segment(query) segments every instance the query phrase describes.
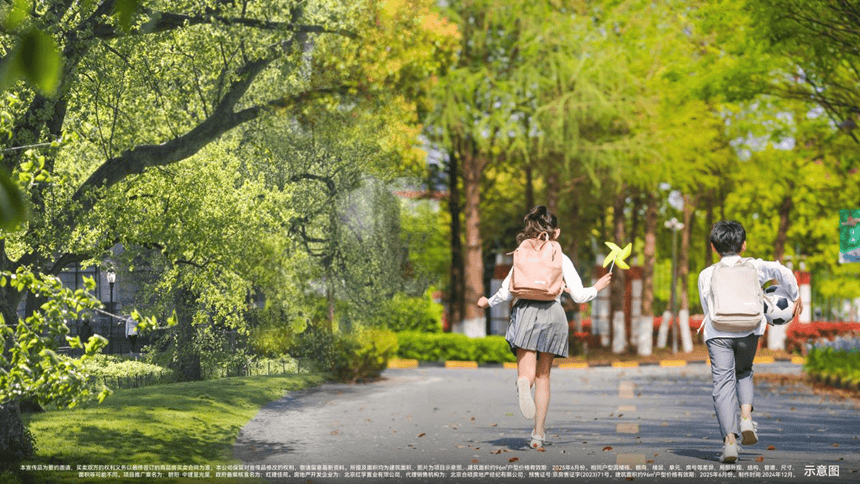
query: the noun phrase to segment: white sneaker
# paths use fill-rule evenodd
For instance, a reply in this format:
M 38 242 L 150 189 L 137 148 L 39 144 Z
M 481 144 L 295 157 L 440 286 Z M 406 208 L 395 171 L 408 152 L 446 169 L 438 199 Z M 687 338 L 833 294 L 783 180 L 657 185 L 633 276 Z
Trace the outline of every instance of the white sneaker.
M 721 455 L 719 459 L 719 463 L 734 463 L 738 458 L 738 447 L 736 442 L 734 443 L 724 444 Z
M 516 384 L 517 388 L 520 409 L 524 417 L 528 419 L 533 419 L 535 415 L 535 405 L 531 393 L 529 380 L 524 377 L 518 379 Z
M 746 445 L 751 445 L 757 443 L 758 440 L 757 435 L 757 422 L 751 420 L 747 418 L 741 418 L 740 427 L 742 438 L 741 444 Z
M 535 435 L 534 430 L 531 435 L 530 447 L 534 449 L 538 449 L 544 447 L 545 443 L 545 435 L 540 437 Z

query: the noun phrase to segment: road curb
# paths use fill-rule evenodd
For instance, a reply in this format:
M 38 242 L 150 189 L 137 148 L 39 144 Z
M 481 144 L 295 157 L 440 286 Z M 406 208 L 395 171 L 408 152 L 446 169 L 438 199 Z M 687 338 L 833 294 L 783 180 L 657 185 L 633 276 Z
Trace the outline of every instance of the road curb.
M 424 361 L 412 359 L 395 359 L 388 362 L 388 369 L 412 369 L 424 367 L 439 367 L 459 369 L 493 368 L 516 369 L 516 363 L 512 362 L 496 363 L 479 363 L 475 361 L 468 361 L 450 360 L 442 362 Z M 555 368 L 562 369 L 582 369 L 606 367 L 619 368 L 635 368 L 649 366 L 658 366 L 666 368 L 687 366 L 691 364 L 703 364 L 710 365 L 710 360 L 664 360 L 643 362 L 629 361 L 620 361 L 591 363 L 585 362 L 558 363 Z M 778 362 L 787 362 L 798 365 L 802 365 L 806 362 L 804 357 L 778 358 L 770 356 L 756 357 L 753 364 L 762 365 L 772 364 Z

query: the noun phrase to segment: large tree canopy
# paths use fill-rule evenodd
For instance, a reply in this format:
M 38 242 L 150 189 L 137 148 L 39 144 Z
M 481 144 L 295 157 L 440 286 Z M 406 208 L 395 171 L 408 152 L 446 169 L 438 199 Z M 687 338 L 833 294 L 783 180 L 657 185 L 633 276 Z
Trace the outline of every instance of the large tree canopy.
M 0 165 L 13 179 L 0 178 L 5 191 L 17 181 L 30 215 L 19 231 L 0 232 L 0 267 L 1 271 L 55 275 L 73 263 L 95 264 L 120 243 L 127 248 L 127 258 L 112 257 L 129 270 L 141 262 L 161 276 L 151 284 L 152 306 L 177 307 L 182 341 L 193 344 L 193 325 L 216 315 L 226 328 L 240 323 L 252 293 L 266 289 L 273 300 L 286 298 L 284 268 L 299 265 L 294 273 L 316 277 L 321 273 L 308 260 L 314 250 L 302 251 L 301 236 L 312 242 L 318 235 L 295 195 L 315 178 L 346 172 L 335 207 L 342 207 L 370 162 L 387 162 L 393 171 L 416 165 L 420 158 L 414 147 L 420 113 L 429 109 L 423 98 L 438 71 L 451 62 L 457 32 L 421 0 L 309 0 L 181 1 L 167 0 L 37 0 L 4 3 L 0 47 L 4 91 L 0 100 Z M 314 166 L 298 164 L 300 150 L 276 152 L 275 143 L 259 143 L 261 130 L 287 144 L 312 139 L 314 123 L 322 123 L 334 139 L 318 142 Z M 47 376 L 36 381 L 30 394 L 44 401 L 58 400 L 52 390 L 61 374 L 47 351 L 28 363 L 44 368 Z M 15 325 L 22 294 L 18 286 L 0 285 L 0 312 L 7 325 Z M 7 350 L 39 329 L 22 324 L 18 333 L 3 332 Z M 360 129 L 373 130 L 358 149 L 338 145 L 339 128 L 342 136 L 355 138 Z M 26 301 L 26 314 L 35 316 L 47 295 L 31 290 Z M 275 186 L 269 177 L 279 170 L 291 176 L 285 185 Z M 386 268 L 376 253 L 363 276 Z M 7 199 L 0 208 L 23 214 Z M 269 162 L 265 169 L 254 165 L 255 159 Z M 336 271 L 328 276 L 355 276 Z M 362 156 L 365 163 L 349 164 Z
M 190 158 L 234 128 L 258 121 L 268 113 L 298 117 L 335 105 L 374 106 L 382 97 L 403 110 L 404 125 L 417 122 L 414 105 L 402 100 L 417 97 L 450 54 L 452 32 L 425 7 L 414 2 L 300 2 L 284 1 L 232 2 L 144 2 L 130 15 L 127 32 L 118 26 L 115 1 L 69 3 L 57 0 L 36 2 L 32 16 L 5 34 L 4 45 L 9 52 L 17 38 L 34 29 L 51 36 L 64 57 L 54 96 L 22 86 L 9 92 L 4 105 L 10 124 L 6 147 L 15 148 L 55 141 L 41 148 L 5 150 L 3 166 L 27 180 L 33 215 L 22 233 L 4 240 L 4 267 L 25 266 L 55 274 L 69 264 L 100 255 L 115 243 L 127 224 L 107 225 L 93 214 L 120 209 L 109 203 L 111 189 L 128 190 L 150 171 Z M 4 314 L 11 316 L 12 303 Z

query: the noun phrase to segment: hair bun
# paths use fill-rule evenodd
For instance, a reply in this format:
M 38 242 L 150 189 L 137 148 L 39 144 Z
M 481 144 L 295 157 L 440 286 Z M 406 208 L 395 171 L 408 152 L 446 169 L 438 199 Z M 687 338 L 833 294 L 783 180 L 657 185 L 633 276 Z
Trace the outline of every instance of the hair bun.
M 531 208 L 531 210 L 525 218 L 527 220 L 538 220 L 546 216 L 547 212 L 547 207 L 542 205 Z

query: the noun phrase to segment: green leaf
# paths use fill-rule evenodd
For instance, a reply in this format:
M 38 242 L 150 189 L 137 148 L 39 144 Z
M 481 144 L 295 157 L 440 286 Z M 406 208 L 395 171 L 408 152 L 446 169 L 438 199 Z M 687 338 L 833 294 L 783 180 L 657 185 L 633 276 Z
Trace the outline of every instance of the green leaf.
M 62 61 L 56 42 L 49 34 L 37 29 L 32 29 L 23 36 L 16 49 L 12 54 L 17 62 L 18 70 L 25 80 L 45 94 L 53 94 L 59 83 Z
M 178 320 L 177 315 L 175 310 L 173 310 L 172 315 L 168 318 L 167 323 L 168 327 L 172 327 L 177 325 Z
M 102 403 L 106 397 L 113 393 L 111 390 L 105 387 L 100 393 L 99 392 L 98 399 L 99 403 Z
M 27 16 L 32 6 L 32 2 L 28 0 L 15 0 L 13 5 L 8 15 L 4 20 L 4 27 L 9 30 L 15 30 L 24 20 Z
M 141 0 L 118 0 L 115 5 L 113 14 L 116 18 L 121 28 L 126 32 L 130 31 L 131 27 L 132 16 L 137 10 L 141 4 Z
M 0 170 L 0 226 L 3 230 L 12 231 L 18 228 L 23 221 L 28 217 L 23 194 L 16 184 L 5 171 Z

